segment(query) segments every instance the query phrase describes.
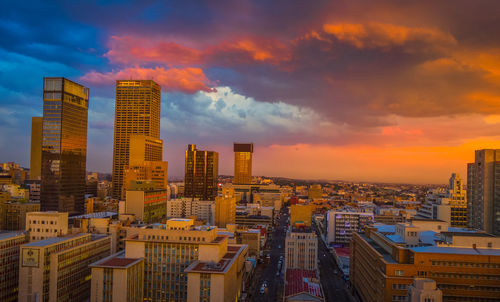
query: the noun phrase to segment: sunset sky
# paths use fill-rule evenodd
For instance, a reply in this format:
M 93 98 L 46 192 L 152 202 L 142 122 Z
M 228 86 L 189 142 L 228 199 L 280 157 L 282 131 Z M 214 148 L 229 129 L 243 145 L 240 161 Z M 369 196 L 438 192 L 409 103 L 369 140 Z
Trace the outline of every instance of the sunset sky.
M 291 1 L 143 1 L 38 1 L 31 3 L 13 0 L 2 4 L 0 20 L 0 161 L 16 161 L 29 168 L 30 125 L 32 116 L 42 116 L 42 80 L 44 76 L 63 76 L 90 87 L 87 171 L 111 172 L 114 110 L 114 81 L 118 79 L 153 79 L 162 86 L 162 107 L 161 136 L 164 141 L 164 159 L 169 161 L 169 176 L 182 176 L 184 172 L 184 151 L 188 143 L 220 152 L 220 174 L 233 174 L 232 142 L 255 142 L 254 174 L 297 178 L 426 183 L 445 183 L 453 171 L 465 177 L 466 163 L 473 160 L 475 149 L 500 147 L 500 1 Z

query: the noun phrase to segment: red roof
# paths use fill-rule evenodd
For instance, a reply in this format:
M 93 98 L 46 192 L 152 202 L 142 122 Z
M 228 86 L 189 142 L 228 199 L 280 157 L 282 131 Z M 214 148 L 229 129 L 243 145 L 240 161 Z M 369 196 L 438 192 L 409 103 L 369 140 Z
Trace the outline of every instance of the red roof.
M 336 254 L 340 257 L 350 257 L 350 249 L 348 248 L 334 248 Z
M 122 267 L 126 267 L 134 262 L 138 260 L 139 259 L 123 258 L 113 258 L 99 264 L 101 266 L 105 266 Z
M 286 271 L 286 279 L 287 283 L 285 289 L 285 296 L 287 297 L 293 295 L 299 294 L 304 292 L 316 297 L 321 298 L 323 297 L 319 283 L 313 282 L 310 280 L 311 278 L 316 279 L 316 272 L 312 270 L 288 269 Z

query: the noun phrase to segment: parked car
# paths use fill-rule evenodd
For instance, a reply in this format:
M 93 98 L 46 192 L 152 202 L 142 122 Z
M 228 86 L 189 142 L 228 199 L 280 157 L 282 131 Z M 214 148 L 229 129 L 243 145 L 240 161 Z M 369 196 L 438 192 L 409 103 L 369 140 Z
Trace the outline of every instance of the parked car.
M 263 285 L 260 289 L 260 294 L 264 294 L 265 292 L 265 288 Z

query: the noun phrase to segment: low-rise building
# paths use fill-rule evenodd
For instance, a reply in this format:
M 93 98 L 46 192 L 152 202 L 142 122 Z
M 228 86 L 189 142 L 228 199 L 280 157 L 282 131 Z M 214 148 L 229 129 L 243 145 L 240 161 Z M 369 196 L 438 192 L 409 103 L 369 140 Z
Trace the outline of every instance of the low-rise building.
M 197 220 L 200 220 L 207 224 L 212 225 L 214 224 L 215 205 L 215 201 L 201 200 L 190 198 L 180 198 L 176 199 L 173 199 L 167 202 L 167 218 L 185 218 L 196 217 Z
M 46 301 L 50 302 L 73 301 L 85 301 L 90 299 L 91 277 L 91 269 L 89 265 L 110 255 L 110 237 L 102 235 L 79 234 L 63 237 L 56 237 L 21 245 L 21 255 L 19 279 L 19 301 Z
M 309 228 L 296 228 L 292 227 L 286 234 L 285 245 L 285 261 L 287 269 L 315 270 L 317 269 L 318 249 L 318 240 L 316 234 Z
M 30 212 L 26 214 L 26 230 L 28 231 L 30 242 L 47 239 L 47 238 L 58 237 L 64 236 L 68 234 L 68 212 L 63 212 L 49 211 L 47 212 Z
M 410 285 L 408 289 L 408 296 L 405 302 L 442 302 L 442 291 L 436 287 L 436 283 L 434 280 L 426 278 L 415 278 L 413 284 Z
M 123 301 L 132 302 L 139 302 L 143 301 L 144 265 L 144 258 L 125 258 L 125 252 L 123 251 L 98 261 L 90 265 L 92 271 L 91 292 L 91 302 L 119 302 Z
M 130 191 L 126 191 L 125 212 L 129 214 L 134 214 L 137 219 L 146 223 L 158 223 L 163 221 L 167 216 L 167 191 L 163 189 L 159 189 L 149 188 L 149 189 Z
M 332 210 L 325 213 L 326 221 L 325 225 L 326 241 L 329 244 L 335 244 L 348 245 L 354 232 L 363 233 L 366 226 L 373 224 L 374 218 L 373 213 L 340 211 Z
M 284 301 L 289 302 L 295 301 L 306 302 L 321 302 L 325 301 L 317 273 L 317 271 L 311 270 L 287 269 L 285 274 L 285 278 Z

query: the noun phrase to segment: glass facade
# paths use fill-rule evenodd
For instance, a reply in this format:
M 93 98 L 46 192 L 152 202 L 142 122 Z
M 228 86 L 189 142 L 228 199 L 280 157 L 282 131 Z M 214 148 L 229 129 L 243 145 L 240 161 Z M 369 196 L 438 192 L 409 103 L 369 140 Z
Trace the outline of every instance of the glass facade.
M 186 150 L 185 175 L 185 197 L 194 198 L 198 198 L 201 200 L 214 200 L 217 195 L 218 163 L 218 153 L 213 151 L 205 151 L 197 150 L 195 145 L 188 145 L 188 150 Z
M 160 121 L 161 89 L 159 85 L 153 81 L 149 80 L 131 80 L 129 81 L 117 81 L 116 86 L 115 120 L 114 125 L 113 173 L 113 197 L 117 199 L 121 197 L 124 178 L 124 169 L 129 165 L 130 149 L 130 136 L 134 134 L 141 134 L 159 139 L 160 137 Z M 161 160 L 161 153 L 155 158 L 147 159 L 151 161 Z M 147 150 L 148 154 L 153 151 Z
M 64 78 L 44 78 L 43 110 L 41 186 L 40 198 L 42 211 L 60 211 L 72 214 L 80 214 L 84 212 L 85 177 L 86 171 L 87 130 L 89 90 L 85 87 Z
M 234 177 L 233 184 L 251 184 L 252 176 L 252 163 L 253 143 L 245 144 L 238 143 L 234 143 L 234 152 L 235 156 L 234 167 Z

